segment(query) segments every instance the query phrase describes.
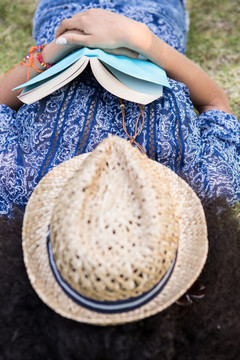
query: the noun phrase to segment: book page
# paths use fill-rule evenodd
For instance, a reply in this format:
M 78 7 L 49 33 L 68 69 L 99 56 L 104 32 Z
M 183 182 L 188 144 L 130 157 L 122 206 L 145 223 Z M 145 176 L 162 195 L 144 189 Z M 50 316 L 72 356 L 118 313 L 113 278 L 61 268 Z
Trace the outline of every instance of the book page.
M 35 83 L 24 88 L 22 92 L 18 97 L 21 101 L 25 103 L 30 104 L 41 99 L 57 90 L 65 85 L 71 81 L 84 71 L 90 59 L 84 56 L 75 63 L 60 73 L 49 79 L 50 80 Z
M 124 56 L 118 56 L 106 53 L 99 49 L 95 49 L 81 48 L 60 61 L 49 69 L 31 79 L 27 83 L 20 85 L 14 89 L 24 88 L 21 94 L 18 96 L 20 100 L 26 103 L 30 103 L 39 100 L 65 85 L 76 77 L 84 70 L 89 60 L 91 62 L 94 75 L 101 85 L 113 94 L 127 100 L 144 104 L 149 103 L 158 98 L 162 95 L 162 90 L 163 86 L 169 87 L 169 83 L 165 71 L 149 61 L 133 59 L 128 58 Z
M 163 86 L 150 82 L 133 77 L 126 74 L 106 64 L 104 64 L 107 69 L 116 77 L 117 77 L 119 81 L 126 85 L 128 87 L 136 91 L 144 93 L 144 94 L 155 95 L 159 97 L 162 96 L 163 90 Z
M 145 94 L 141 93 L 129 88 L 118 80 L 114 75 L 110 73 L 100 61 L 95 57 L 90 58 L 90 64 L 94 75 L 99 83 L 108 91 L 118 97 L 126 100 L 138 103 L 145 105 L 157 99 L 160 96 Z

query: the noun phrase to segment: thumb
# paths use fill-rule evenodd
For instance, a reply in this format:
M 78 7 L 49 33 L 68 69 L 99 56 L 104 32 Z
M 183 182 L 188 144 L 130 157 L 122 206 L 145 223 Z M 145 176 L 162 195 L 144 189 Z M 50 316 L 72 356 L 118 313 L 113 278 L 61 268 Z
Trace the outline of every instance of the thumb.
M 56 39 L 56 44 L 59 45 L 64 45 L 73 43 L 77 43 L 82 45 L 86 39 L 86 34 L 85 36 L 84 32 L 77 30 L 79 31 L 68 31 L 66 32 Z

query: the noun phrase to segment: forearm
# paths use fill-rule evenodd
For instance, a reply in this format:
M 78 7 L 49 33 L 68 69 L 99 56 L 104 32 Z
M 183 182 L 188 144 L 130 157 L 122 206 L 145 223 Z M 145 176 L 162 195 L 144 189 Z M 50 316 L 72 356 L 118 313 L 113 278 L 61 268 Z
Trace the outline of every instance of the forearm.
M 19 64 L 8 73 L 1 79 L 0 86 L 0 104 L 4 104 L 17 111 L 22 104 L 22 103 L 17 97 L 18 94 L 19 96 L 19 91 L 15 90 L 16 91 L 12 91 L 13 88 L 27 81 L 28 75 L 28 68 L 22 64 Z M 29 67 L 29 79 L 38 74 L 38 73 L 33 67 Z M 34 63 L 35 63 L 37 68 L 41 69 L 41 65 L 40 67 L 35 60 Z
M 193 103 L 197 110 L 201 113 L 204 111 L 215 108 L 230 113 L 229 100 L 224 90 L 219 86 L 197 65 L 185 56 L 164 42 L 152 33 L 144 38 L 147 40 L 144 42 L 139 42 L 139 47 L 135 46 L 135 50 L 139 52 L 153 62 L 165 69 L 169 77 L 185 84 L 188 88 L 190 92 L 190 96 Z

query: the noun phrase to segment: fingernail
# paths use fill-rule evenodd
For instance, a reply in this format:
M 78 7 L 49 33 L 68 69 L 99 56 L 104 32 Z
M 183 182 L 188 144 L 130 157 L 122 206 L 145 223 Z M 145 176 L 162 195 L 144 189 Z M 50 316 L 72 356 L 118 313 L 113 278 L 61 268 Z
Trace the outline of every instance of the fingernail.
M 67 39 L 63 37 L 60 37 L 56 39 L 56 44 L 60 45 L 64 45 L 67 44 Z

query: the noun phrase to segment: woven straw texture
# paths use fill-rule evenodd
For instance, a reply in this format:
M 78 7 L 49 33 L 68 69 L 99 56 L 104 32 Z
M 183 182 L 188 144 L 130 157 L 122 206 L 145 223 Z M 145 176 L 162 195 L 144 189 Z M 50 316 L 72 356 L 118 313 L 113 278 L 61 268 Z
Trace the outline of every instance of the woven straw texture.
M 159 312 L 177 300 L 191 285 L 199 275 L 207 255 L 207 234 L 204 214 L 200 201 L 190 187 L 173 172 L 160 164 L 149 159 L 126 141 L 116 137 L 110 137 L 99 145 L 93 153 L 79 156 L 58 166 L 42 179 L 30 198 L 25 214 L 23 230 L 23 240 L 24 258 L 30 281 L 42 300 L 57 312 L 66 317 L 84 322 L 102 325 L 118 324 L 141 319 Z M 83 295 L 96 300 L 118 300 L 139 295 L 154 286 L 164 275 L 169 268 L 178 248 L 178 256 L 174 271 L 169 281 L 160 294 L 148 303 L 135 310 L 117 314 L 102 314 L 85 309 L 73 302 L 62 290 L 56 282 L 49 265 L 46 243 L 47 226 L 51 224 L 51 240 L 53 253 L 56 264 L 62 276 L 72 287 Z

